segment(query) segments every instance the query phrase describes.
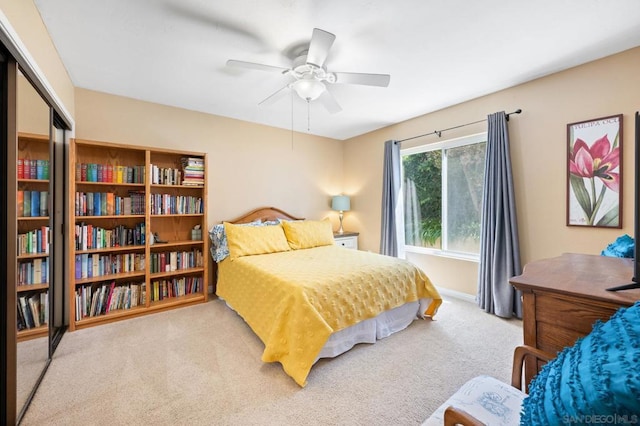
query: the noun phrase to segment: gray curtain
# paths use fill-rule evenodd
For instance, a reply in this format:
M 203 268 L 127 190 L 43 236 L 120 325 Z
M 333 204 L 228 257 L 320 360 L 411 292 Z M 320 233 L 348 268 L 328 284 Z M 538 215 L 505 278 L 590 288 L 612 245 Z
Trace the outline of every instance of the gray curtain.
M 509 280 L 512 276 L 521 274 L 521 267 L 515 201 L 509 147 L 509 140 L 506 114 L 502 111 L 488 116 L 488 136 L 486 152 L 482 215 L 481 222 L 481 239 L 477 302 L 479 306 L 487 312 L 506 318 L 514 316 L 522 318 L 521 294 L 510 285 Z
M 391 256 L 404 258 L 404 236 L 403 207 L 401 185 L 400 144 L 395 141 L 385 141 L 384 152 L 383 181 L 382 196 L 382 213 L 380 253 Z
M 405 244 L 417 246 L 421 245 L 420 226 L 422 220 L 419 205 L 416 186 L 413 180 L 407 179 L 404 182 L 404 216 L 405 238 Z

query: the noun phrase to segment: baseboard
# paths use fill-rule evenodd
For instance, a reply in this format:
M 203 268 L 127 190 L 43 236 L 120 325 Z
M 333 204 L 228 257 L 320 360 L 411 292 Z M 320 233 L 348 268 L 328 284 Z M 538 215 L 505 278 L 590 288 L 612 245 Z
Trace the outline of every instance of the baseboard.
M 454 290 L 436 286 L 436 288 L 441 295 L 446 296 L 452 297 L 458 299 L 471 303 L 476 303 L 476 297 L 472 295 Z

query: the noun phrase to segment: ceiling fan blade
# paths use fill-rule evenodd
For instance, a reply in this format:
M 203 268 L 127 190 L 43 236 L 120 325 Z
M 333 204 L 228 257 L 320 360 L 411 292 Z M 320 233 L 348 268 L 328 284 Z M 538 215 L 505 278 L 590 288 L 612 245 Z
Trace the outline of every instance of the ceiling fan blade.
M 257 104 L 260 106 L 270 105 L 273 104 L 284 97 L 287 93 L 287 89 L 289 89 L 289 85 L 286 85 L 275 92 Z
M 329 90 L 325 90 L 319 97 L 318 100 L 327 110 L 329 113 L 334 114 L 343 110 Z
M 374 86 L 384 87 L 388 87 L 390 80 L 390 75 L 386 74 L 377 74 L 357 73 L 335 72 L 336 79 L 336 83 L 349 84 L 354 84 Z
M 226 64 L 227 66 L 232 67 L 239 68 L 252 69 L 264 71 L 284 73 L 290 70 L 287 68 L 257 63 L 235 60 L 228 60 Z
M 335 40 L 335 35 L 320 29 L 314 27 L 307 55 L 307 63 L 318 67 L 322 68 L 332 45 Z

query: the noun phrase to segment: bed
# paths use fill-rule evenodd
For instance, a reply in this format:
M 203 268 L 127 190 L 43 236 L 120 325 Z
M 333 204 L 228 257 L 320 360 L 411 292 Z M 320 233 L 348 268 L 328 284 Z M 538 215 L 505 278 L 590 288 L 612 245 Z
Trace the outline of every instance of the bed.
M 433 318 L 442 300 L 437 291 L 423 271 L 407 261 L 364 251 L 347 249 L 334 244 L 330 221 L 303 220 L 276 208 L 267 207 L 254 210 L 239 218 L 216 225 L 210 230 L 212 256 L 217 265 L 216 293 L 232 309 L 240 315 L 266 346 L 261 359 L 265 362 L 280 362 L 284 370 L 299 386 L 305 386 L 309 372 L 318 359 L 337 356 L 359 343 L 370 343 L 406 328 L 416 318 Z

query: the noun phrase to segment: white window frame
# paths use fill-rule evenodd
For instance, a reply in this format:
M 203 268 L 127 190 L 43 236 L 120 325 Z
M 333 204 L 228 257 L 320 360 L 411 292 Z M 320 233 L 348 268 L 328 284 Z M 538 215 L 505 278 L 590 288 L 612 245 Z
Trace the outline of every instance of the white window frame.
M 442 176 L 447 176 L 447 158 L 445 154 L 446 150 L 453 148 L 485 142 L 487 142 L 487 132 L 483 132 L 476 134 L 452 139 L 405 148 L 400 150 L 401 158 L 408 155 L 417 154 L 437 150 L 441 150 L 442 154 Z M 442 248 L 430 248 L 411 245 L 405 245 L 405 252 L 418 253 L 457 259 L 479 262 L 479 254 L 474 254 L 454 251 L 447 248 L 448 241 L 447 234 L 447 223 L 443 220 L 442 227 L 442 236 L 441 240 Z M 442 187 L 442 218 L 446 218 L 448 205 L 447 194 L 447 180 L 443 178 Z

